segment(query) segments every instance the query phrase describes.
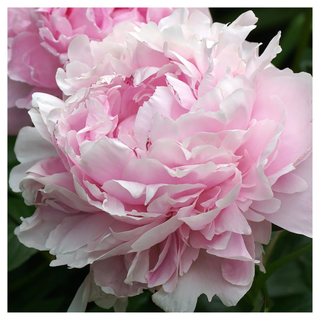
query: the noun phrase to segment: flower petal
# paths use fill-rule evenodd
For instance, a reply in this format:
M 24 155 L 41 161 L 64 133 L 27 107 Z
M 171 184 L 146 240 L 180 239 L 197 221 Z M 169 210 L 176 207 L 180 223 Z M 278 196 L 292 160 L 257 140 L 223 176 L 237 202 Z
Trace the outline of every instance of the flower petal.
M 311 193 L 312 185 L 312 176 L 310 168 L 312 167 L 312 157 L 310 156 L 300 164 L 295 171 L 295 174 L 302 179 L 308 184 L 308 189 L 302 192 L 296 193 L 293 198 L 290 194 L 285 193 L 275 192 L 275 197 L 281 201 L 280 209 L 277 212 L 269 214 L 263 214 L 267 220 L 289 231 L 311 237 L 312 235 L 312 191 Z
M 178 283 L 173 292 L 168 293 L 161 289 L 152 296 L 154 302 L 165 311 L 174 312 L 193 312 L 196 306 L 197 298 L 203 293 L 207 295 L 209 302 L 215 294 L 220 298 L 225 305 L 229 306 L 236 305 L 240 299 L 250 288 L 251 284 L 242 286 L 233 285 L 228 281 L 223 278 L 221 267 L 223 260 L 214 256 L 206 254 L 204 251 L 200 251 L 199 257 L 192 265 L 188 272 L 178 279 Z

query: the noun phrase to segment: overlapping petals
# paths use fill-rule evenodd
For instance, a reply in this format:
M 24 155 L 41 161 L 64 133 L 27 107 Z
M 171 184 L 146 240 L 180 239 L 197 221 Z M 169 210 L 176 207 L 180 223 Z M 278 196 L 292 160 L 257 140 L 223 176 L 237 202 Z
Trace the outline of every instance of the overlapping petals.
M 25 245 L 48 251 L 56 257 L 51 264 L 80 268 L 90 264 L 91 270 L 70 307 L 70 311 L 85 310 L 86 302 L 93 301 L 103 307 L 124 310 L 127 297 L 139 294 L 146 289 L 154 290 L 153 301 L 166 311 L 194 311 L 199 294 L 206 294 L 209 300 L 216 294 L 226 306 L 235 305 L 249 289 L 253 281 L 255 263 L 264 271 L 261 260 L 263 245 L 269 243 L 272 223 L 294 232 L 311 236 L 311 77 L 306 73 L 295 74 L 289 70 L 278 70 L 269 63 L 281 50 L 279 44 L 280 34 L 276 35 L 262 55 L 257 54 L 259 45 L 244 41 L 258 19 L 249 10 L 229 25 L 214 23 L 202 12 L 178 9 L 168 17 L 139 26 L 127 21 L 116 26 L 111 34 L 100 41 L 94 41 L 85 35 L 79 35 L 71 43 L 68 50 L 68 64 L 57 72 L 57 82 L 66 97 L 64 101 L 44 93 L 33 94 L 33 109 L 28 111 L 36 128 L 25 128 L 20 133 L 16 147 L 17 157 L 21 163 L 11 174 L 11 186 L 16 191 L 21 190 L 28 204 L 36 204 L 37 210 L 33 216 L 24 220 L 15 233 Z
M 31 125 L 24 110 L 31 108 L 31 97 L 34 92 L 44 92 L 62 98 L 62 94 L 57 85 L 55 78 L 57 69 L 64 66 L 68 59 L 73 58 L 67 54 L 69 44 L 77 35 L 84 34 L 92 40 L 102 40 L 113 31 L 114 26 L 124 21 L 129 21 L 139 26 L 152 21 L 156 23 L 163 18 L 171 14 L 173 10 L 172 8 L 8 8 L 8 74 L 9 78 L 8 93 L 8 109 L 8 133 L 16 135 L 24 125 Z M 206 15 L 210 17 L 209 9 L 199 9 Z

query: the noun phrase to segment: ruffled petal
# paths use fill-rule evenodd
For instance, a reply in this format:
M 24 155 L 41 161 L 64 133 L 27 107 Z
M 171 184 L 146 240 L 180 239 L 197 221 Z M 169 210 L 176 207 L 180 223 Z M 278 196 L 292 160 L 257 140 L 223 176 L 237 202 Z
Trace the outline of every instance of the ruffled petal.
M 252 281 L 247 285 L 234 285 L 225 279 L 223 278 L 221 269 L 223 260 L 214 256 L 206 254 L 201 250 L 199 257 L 192 265 L 188 272 L 178 279 L 178 283 L 173 292 L 168 293 L 161 289 L 152 296 L 153 301 L 165 311 L 176 312 L 191 312 L 195 309 L 198 297 L 203 293 L 207 295 L 209 302 L 215 294 L 220 298 L 225 305 L 230 306 L 235 305 L 249 289 Z

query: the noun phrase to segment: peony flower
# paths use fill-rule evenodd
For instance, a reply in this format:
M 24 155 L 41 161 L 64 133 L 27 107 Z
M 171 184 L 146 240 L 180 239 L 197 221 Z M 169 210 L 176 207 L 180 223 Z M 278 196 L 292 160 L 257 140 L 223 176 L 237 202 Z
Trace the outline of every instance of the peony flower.
M 95 301 L 100 307 L 124 311 L 128 298 L 139 294 L 144 290 L 151 290 L 153 301 L 165 311 L 194 311 L 199 295 L 204 294 L 210 299 L 216 294 L 226 306 L 236 305 L 253 283 L 256 263 L 264 271 L 262 263 L 263 246 L 270 241 L 272 223 L 293 232 L 311 237 L 311 161 L 312 77 L 305 73 L 294 74 L 290 69 L 279 70 L 269 62 L 282 50 L 279 45 L 280 33 L 273 38 L 261 56 L 257 55 L 259 44 L 245 41 L 257 20 L 252 11 L 245 12 L 229 25 L 213 23 L 202 12 L 179 9 L 157 23 L 151 22 L 139 27 L 130 22 L 119 23 L 103 41 L 94 41 L 85 35 L 79 35 L 70 43 L 66 67 L 57 71 L 57 83 L 67 99 L 63 100 L 45 93 L 33 93 L 33 107 L 29 112 L 35 127 L 25 127 L 20 131 L 15 149 L 20 164 L 11 171 L 10 185 L 15 192 L 21 191 L 27 205 L 35 205 L 37 209 L 33 216 L 24 220 L 14 232 L 25 246 L 48 251 L 55 257 L 50 266 L 66 265 L 71 268 L 81 268 L 90 264 L 90 273 L 79 289 L 70 307 L 69 311 L 84 311 L 88 301 Z
M 16 135 L 23 124 L 32 125 L 24 109 L 31 109 L 31 97 L 34 92 L 45 92 L 61 98 L 62 94 L 55 80 L 57 68 L 64 66 L 68 59 L 67 52 L 70 42 L 79 34 L 84 34 L 94 40 L 101 40 L 111 33 L 114 26 L 123 21 L 130 21 L 138 25 L 153 21 L 157 23 L 162 18 L 167 16 L 172 12 L 172 8 L 8 8 L 8 74 L 9 78 L 8 89 L 8 117 L 9 123 L 8 128 L 9 134 Z M 210 17 L 209 9 L 201 9 L 206 15 Z

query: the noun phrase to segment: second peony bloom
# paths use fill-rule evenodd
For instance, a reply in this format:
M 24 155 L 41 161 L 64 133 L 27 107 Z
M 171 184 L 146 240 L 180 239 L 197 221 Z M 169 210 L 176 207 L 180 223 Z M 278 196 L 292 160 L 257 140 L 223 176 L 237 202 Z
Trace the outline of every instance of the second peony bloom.
M 23 193 L 26 203 L 38 207 L 33 216 L 24 220 L 15 231 L 21 242 L 27 246 L 48 251 L 56 257 L 51 266 L 66 265 L 72 268 L 81 268 L 90 263 L 90 273 L 81 286 L 70 307 L 69 311 L 84 311 L 88 301 L 94 301 L 101 307 L 124 311 L 128 297 L 137 295 L 145 289 L 153 290 L 153 301 L 166 311 L 194 311 L 199 295 L 206 294 L 209 300 L 216 294 L 226 306 L 235 305 L 249 289 L 253 281 L 255 263 L 263 270 L 262 260 L 263 244 L 269 243 L 272 223 L 293 232 L 311 237 L 311 164 L 312 80 L 309 74 L 276 69 L 270 62 L 281 50 L 279 44 L 280 32 L 270 43 L 262 55 L 258 55 L 259 44 L 244 41 L 258 19 L 250 10 L 229 25 L 213 23 L 202 12 L 177 9 L 167 18 L 138 27 L 130 22 L 119 23 L 103 41 L 92 41 L 85 35 L 79 35 L 69 44 L 67 68 L 58 70 L 56 80 L 66 99 L 62 100 L 44 93 L 34 93 L 33 108 L 29 112 L 35 127 L 25 127 L 20 132 L 15 149 L 20 165 L 13 169 L 10 179 L 12 190 Z

